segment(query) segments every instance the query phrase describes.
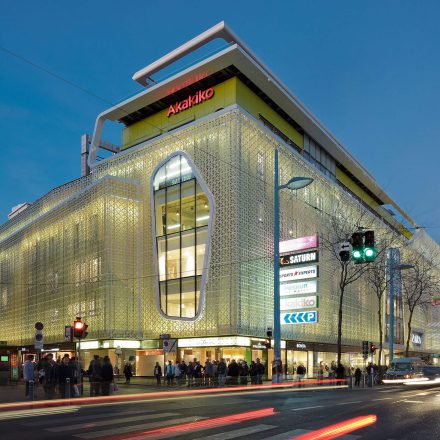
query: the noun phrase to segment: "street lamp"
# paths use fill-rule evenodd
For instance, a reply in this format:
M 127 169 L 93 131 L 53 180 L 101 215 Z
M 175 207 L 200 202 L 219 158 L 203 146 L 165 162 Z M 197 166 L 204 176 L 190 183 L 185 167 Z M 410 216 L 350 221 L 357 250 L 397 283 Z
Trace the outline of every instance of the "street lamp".
M 399 250 L 390 247 L 388 255 L 389 275 L 390 290 L 389 297 L 389 305 L 390 309 L 389 314 L 389 358 L 390 364 L 393 360 L 394 356 L 394 296 L 395 272 L 396 270 L 400 271 L 414 268 L 414 265 L 408 264 L 396 264 L 394 260 L 396 256 L 392 256 Z
M 278 151 L 275 148 L 274 167 L 274 263 L 273 261 L 274 267 L 274 361 L 278 366 L 281 360 L 281 334 L 280 311 L 280 292 L 279 269 L 280 252 L 279 251 L 279 231 L 280 227 L 279 212 L 279 190 L 286 188 L 296 190 L 303 188 L 313 182 L 313 178 L 303 177 L 296 177 L 292 178 L 284 185 L 279 185 Z M 278 375 L 277 375 L 271 379 L 277 383 Z

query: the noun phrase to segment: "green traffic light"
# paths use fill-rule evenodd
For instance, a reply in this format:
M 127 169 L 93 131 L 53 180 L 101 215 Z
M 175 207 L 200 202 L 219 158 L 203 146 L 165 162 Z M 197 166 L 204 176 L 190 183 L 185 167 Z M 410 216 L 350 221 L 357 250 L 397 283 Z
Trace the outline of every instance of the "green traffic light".
M 373 249 L 367 248 L 365 250 L 365 256 L 367 257 L 371 257 L 375 254 L 374 253 Z
M 359 260 L 362 256 L 361 252 L 358 250 L 354 250 L 352 253 L 352 255 L 355 260 Z
M 364 254 L 366 261 L 370 262 L 375 260 L 376 255 L 376 251 L 374 248 L 366 247 L 364 250 Z

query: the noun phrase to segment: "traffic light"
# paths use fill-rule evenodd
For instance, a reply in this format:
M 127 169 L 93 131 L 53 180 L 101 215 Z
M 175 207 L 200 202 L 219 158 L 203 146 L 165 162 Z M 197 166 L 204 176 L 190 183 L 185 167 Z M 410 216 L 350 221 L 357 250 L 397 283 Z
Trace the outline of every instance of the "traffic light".
M 370 354 L 374 354 L 377 348 L 375 344 L 371 342 L 370 343 L 369 348 L 369 352 Z
M 375 245 L 374 231 L 366 231 L 364 235 L 365 238 L 364 243 L 364 258 L 366 262 L 370 262 L 375 260 L 377 254 L 376 250 Z
M 366 359 L 368 358 L 370 346 L 369 348 L 369 341 L 364 341 L 363 340 L 362 345 L 363 358 Z
M 266 338 L 264 344 L 267 349 L 270 349 L 271 347 L 271 340 L 270 338 Z
M 352 254 L 352 259 L 355 263 L 359 263 L 363 262 L 364 247 L 363 238 L 363 233 L 361 232 L 356 232 L 352 234 L 352 237 L 351 242 L 353 247 Z
M 73 336 L 76 338 L 80 339 L 84 339 L 88 334 L 87 330 L 88 326 L 88 325 L 83 322 L 82 322 L 80 317 L 77 317 L 73 325 Z

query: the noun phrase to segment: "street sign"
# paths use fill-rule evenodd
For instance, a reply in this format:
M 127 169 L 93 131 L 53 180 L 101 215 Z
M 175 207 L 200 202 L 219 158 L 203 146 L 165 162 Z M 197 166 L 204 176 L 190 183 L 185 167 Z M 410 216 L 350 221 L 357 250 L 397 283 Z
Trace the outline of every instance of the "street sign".
M 177 353 L 177 339 L 164 339 L 163 342 L 163 349 L 164 353 Z
M 352 252 L 353 248 L 350 242 L 347 241 L 340 244 L 340 251 L 345 251 Z
M 297 268 L 284 268 L 280 270 L 280 282 L 286 282 L 299 280 L 301 279 L 314 278 L 318 277 L 318 265 L 312 265 L 310 266 L 305 266 Z
M 296 295 L 313 293 L 317 293 L 317 280 L 309 280 L 307 281 L 294 282 L 280 283 L 280 296 Z
M 160 334 L 160 339 L 170 339 L 171 337 L 171 335 L 169 334 Z
M 285 313 L 281 315 L 281 320 L 283 324 L 309 324 L 318 322 L 318 311 L 309 311 L 307 312 L 303 312 Z
M 301 253 L 285 255 L 280 257 L 280 267 L 286 266 L 297 265 L 314 262 L 318 262 L 318 251 L 314 250 L 314 251 L 305 252 Z
M 64 340 L 66 342 L 72 342 L 73 338 L 72 326 L 68 325 L 65 325 L 65 329 Z

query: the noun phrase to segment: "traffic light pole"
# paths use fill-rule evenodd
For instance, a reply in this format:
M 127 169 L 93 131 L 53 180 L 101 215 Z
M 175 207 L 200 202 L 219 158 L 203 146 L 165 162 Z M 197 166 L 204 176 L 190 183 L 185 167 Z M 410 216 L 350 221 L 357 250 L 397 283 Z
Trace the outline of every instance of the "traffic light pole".
M 274 312 L 274 321 L 273 325 L 274 331 L 273 333 L 274 337 L 274 362 L 281 362 L 281 347 L 280 298 L 280 287 L 279 274 L 280 270 L 279 265 L 280 256 L 279 247 L 279 230 L 280 226 L 279 215 L 279 180 L 278 157 L 278 150 L 275 148 L 274 163 L 274 235 L 274 258 L 273 262 L 274 268 L 274 304 L 273 308 Z M 271 379 L 276 382 L 279 376 L 277 375 Z

